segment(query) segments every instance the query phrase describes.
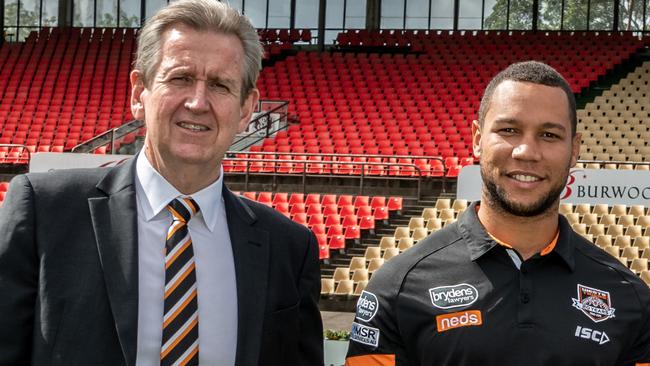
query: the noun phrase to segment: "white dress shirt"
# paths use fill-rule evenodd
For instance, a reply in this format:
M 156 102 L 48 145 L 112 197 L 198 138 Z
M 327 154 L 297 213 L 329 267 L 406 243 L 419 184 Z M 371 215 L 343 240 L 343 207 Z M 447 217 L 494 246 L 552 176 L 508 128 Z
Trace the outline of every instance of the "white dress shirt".
M 223 169 L 217 182 L 190 196 L 199 204 L 200 213 L 191 219 L 188 226 L 192 238 L 196 267 L 198 295 L 199 341 L 199 361 L 201 365 L 216 365 L 223 366 L 234 365 L 235 361 L 237 338 L 237 298 L 234 262 L 222 193 Z M 136 186 L 138 229 L 138 274 L 139 286 L 137 340 L 137 366 L 159 366 L 162 336 L 163 312 L 163 298 L 165 282 L 165 237 L 172 220 L 166 206 L 173 199 L 183 195 L 153 168 L 143 152 L 137 156 L 136 169 Z

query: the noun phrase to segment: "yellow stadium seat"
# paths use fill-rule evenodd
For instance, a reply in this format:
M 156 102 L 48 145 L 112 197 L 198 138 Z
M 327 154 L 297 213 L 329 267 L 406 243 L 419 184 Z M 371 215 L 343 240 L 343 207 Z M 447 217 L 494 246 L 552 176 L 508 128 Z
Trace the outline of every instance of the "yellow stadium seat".
M 649 270 L 648 269 L 648 259 L 644 258 L 633 258 L 629 268 L 635 273 L 639 274 L 643 271 Z
M 366 288 L 368 281 L 360 281 L 355 285 L 355 289 L 353 294 L 356 296 L 360 296 L 363 290 Z
M 363 257 L 353 257 L 350 262 L 349 264 L 349 268 L 350 272 L 353 272 L 357 269 L 365 269 L 366 267 L 366 259 Z
M 349 268 L 345 267 L 337 267 L 334 272 L 333 277 L 333 281 L 337 282 L 345 280 L 349 280 L 350 276 L 350 273 Z
M 398 227 L 395 229 L 394 236 L 395 240 L 398 241 L 402 238 L 406 237 L 410 237 L 410 231 L 408 227 Z
M 333 294 L 334 290 L 334 280 L 330 278 L 321 278 L 321 295 L 329 295 Z
M 437 209 L 432 207 L 427 207 L 429 208 L 424 208 L 421 216 L 425 219 L 423 220 L 428 220 L 432 218 L 436 218 L 438 214 L 437 211 Z
M 384 264 L 385 260 L 384 258 L 375 258 L 371 260 L 367 268 L 369 273 L 371 274 L 379 268 Z
M 368 270 L 364 268 L 362 269 L 357 269 L 353 272 L 351 280 L 356 284 L 357 283 L 361 281 L 368 281 L 369 277 Z
M 622 251 L 621 256 L 625 257 L 629 260 L 633 260 L 634 259 L 639 258 L 639 248 L 632 246 L 628 246 L 630 247 L 622 248 Z
M 413 217 L 411 218 L 410 218 L 408 226 L 409 230 L 412 231 L 416 229 L 417 228 L 424 228 L 425 224 L 424 219 L 423 217 Z
M 405 238 L 401 238 L 398 243 L 398 247 L 400 251 L 404 251 L 412 247 L 414 243 L 413 239 L 409 237 L 403 237 Z
M 394 257 L 398 255 L 400 251 L 399 248 L 388 248 L 384 253 L 382 258 L 386 261 L 387 261 Z
M 381 256 L 381 250 L 379 246 L 370 246 L 366 248 L 364 255 L 365 261 L 369 261 L 374 258 L 380 258 Z
M 436 202 L 435 208 L 439 210 L 443 209 L 447 209 L 451 208 L 451 200 L 449 199 L 438 198 Z
M 384 251 L 390 248 L 395 248 L 396 246 L 395 238 L 393 237 L 382 237 L 380 241 L 379 247 Z
M 603 249 L 609 254 L 613 256 L 618 258 L 620 255 L 620 249 L 618 246 L 612 245 L 614 246 L 608 246 Z
M 338 284 L 335 291 L 335 295 L 344 296 L 348 296 L 353 294 L 354 286 L 354 282 L 351 280 L 343 280 L 338 283 Z
M 412 237 L 414 242 L 417 242 L 427 237 L 428 236 L 428 232 L 426 228 L 422 227 L 423 228 L 416 228 L 413 233 Z
M 607 226 L 612 224 L 616 224 L 617 219 L 615 215 L 613 214 L 604 214 L 600 219 L 599 223 Z
M 628 247 L 631 245 L 631 239 L 629 236 L 623 235 L 616 235 L 615 238 L 614 245 L 615 245 L 621 248 Z
M 598 235 L 596 238 L 595 244 L 600 247 L 602 248 L 613 245 L 612 244 L 612 236 L 610 235 Z

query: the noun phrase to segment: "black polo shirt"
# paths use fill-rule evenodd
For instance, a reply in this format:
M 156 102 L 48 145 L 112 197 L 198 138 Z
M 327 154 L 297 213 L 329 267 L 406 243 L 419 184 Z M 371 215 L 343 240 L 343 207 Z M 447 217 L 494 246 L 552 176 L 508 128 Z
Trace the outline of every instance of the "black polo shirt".
M 574 232 L 564 217 L 560 216 L 558 241 L 553 251 L 543 256 L 538 254 L 522 262 L 512 257 L 512 250 L 496 243 L 479 223 L 474 202 L 456 222 L 431 235 L 412 248 L 388 262 L 376 272 L 358 301 L 346 366 L 391 365 L 405 366 L 472 365 L 632 365 L 650 363 L 650 288 L 616 259 Z

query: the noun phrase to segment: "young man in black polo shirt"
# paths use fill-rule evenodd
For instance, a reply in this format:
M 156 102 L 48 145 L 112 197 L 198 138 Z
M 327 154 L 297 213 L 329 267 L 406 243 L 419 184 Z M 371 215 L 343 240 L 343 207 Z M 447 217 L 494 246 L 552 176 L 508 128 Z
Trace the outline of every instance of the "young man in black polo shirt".
M 580 135 L 576 133 L 576 110 L 574 96 L 566 81 L 552 67 L 536 62 L 513 64 L 497 75 L 488 85 L 481 103 L 478 122 L 474 122 L 474 154 L 480 158 L 483 183 L 482 200 L 472 204 L 455 223 L 432 235 L 408 251 L 393 259 L 376 272 L 358 301 L 346 366 L 539 365 L 650 365 L 650 289 L 617 260 L 576 234 L 558 210 L 559 199 L 571 167 L 575 165 L 579 153 Z

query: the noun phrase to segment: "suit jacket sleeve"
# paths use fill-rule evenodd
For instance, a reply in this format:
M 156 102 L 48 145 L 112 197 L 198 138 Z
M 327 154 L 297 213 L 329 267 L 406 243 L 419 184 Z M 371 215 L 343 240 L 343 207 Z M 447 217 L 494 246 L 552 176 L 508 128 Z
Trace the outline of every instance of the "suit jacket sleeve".
M 314 234 L 310 232 L 308 249 L 305 255 L 299 289 L 301 298 L 300 305 L 300 322 L 301 332 L 299 341 L 300 351 L 301 365 L 323 365 L 324 360 L 323 355 L 323 333 L 321 315 L 318 307 L 318 303 L 320 295 L 320 270 L 318 254 L 318 246 Z
M 0 212 L 0 366 L 19 365 L 30 365 L 30 359 L 36 299 L 38 284 L 38 260 L 35 237 L 34 198 L 32 185 L 26 176 L 17 176 L 12 182 Z

